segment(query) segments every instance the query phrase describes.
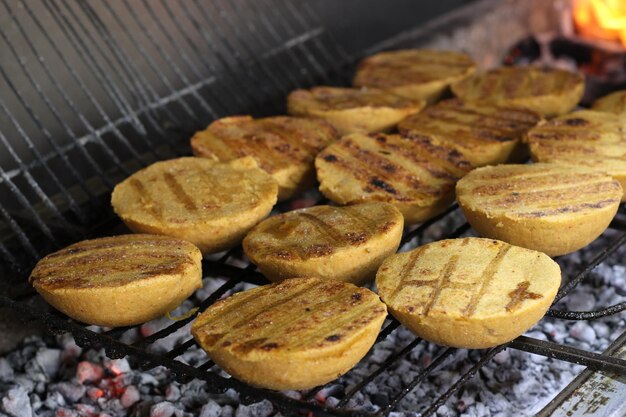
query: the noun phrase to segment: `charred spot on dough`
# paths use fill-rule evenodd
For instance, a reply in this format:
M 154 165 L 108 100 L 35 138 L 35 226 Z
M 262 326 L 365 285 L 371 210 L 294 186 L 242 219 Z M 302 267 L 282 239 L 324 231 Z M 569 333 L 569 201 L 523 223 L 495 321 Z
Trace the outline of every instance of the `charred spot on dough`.
M 362 299 L 362 295 L 359 293 L 353 293 L 351 296 L 352 299 L 356 301 L 358 301 Z
M 394 221 L 390 221 L 386 222 L 382 225 L 378 227 L 378 231 L 382 233 L 385 233 L 389 231 L 392 227 L 396 225 L 396 222 Z
M 569 119 L 565 119 L 564 122 L 566 125 L 571 126 L 583 126 L 589 124 L 589 121 L 586 120 L 581 118 L 573 118 Z
M 349 232 L 345 234 L 345 236 L 346 240 L 352 245 L 357 246 L 364 243 L 368 240 L 368 236 L 367 233 L 363 232 Z
M 271 343 L 267 343 L 261 346 L 260 349 L 267 351 L 274 350 L 272 349 L 276 349 L 280 346 L 276 343 L 272 342 Z
M 336 156 L 332 154 L 327 154 L 329 155 L 324 155 L 323 158 L 326 162 L 336 162 L 338 160 L 337 156 Z
M 333 253 L 335 249 L 332 245 L 328 244 L 316 244 L 308 246 L 304 250 L 306 257 L 320 257 L 327 256 Z
M 326 341 L 332 342 L 339 341 L 341 339 L 341 335 L 335 334 L 334 334 L 325 338 Z
M 391 194 L 397 194 L 397 191 L 391 185 L 380 179 L 376 177 L 375 177 L 371 179 L 369 183 L 374 186 L 387 192 Z

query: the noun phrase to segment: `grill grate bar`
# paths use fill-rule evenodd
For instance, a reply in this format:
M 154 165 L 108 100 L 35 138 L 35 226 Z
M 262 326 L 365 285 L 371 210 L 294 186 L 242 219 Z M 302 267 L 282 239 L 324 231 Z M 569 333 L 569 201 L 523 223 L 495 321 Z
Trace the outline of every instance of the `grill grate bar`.
M 175 13 L 173 13 L 168 1 L 161 1 L 160 3 L 163 7 L 168 17 L 173 23 L 178 32 L 185 40 L 194 54 L 195 58 L 200 61 L 209 73 L 217 74 L 219 71 L 207 57 L 205 53 L 201 51 L 185 30 L 182 30 L 183 27 L 187 27 L 187 25 L 181 22 Z M 227 93 L 237 101 L 234 107 L 228 103 L 223 103 L 225 114 L 231 114 L 240 112 L 249 105 L 249 100 L 253 97 L 242 96 L 240 89 L 230 71 L 225 71 L 220 75 L 227 76 L 230 81 L 228 87 Z M 184 6 L 181 8 L 188 14 L 188 7 Z M 202 71 L 199 71 L 199 77 L 202 78 Z M 214 95 L 212 97 L 219 97 L 220 94 Z
M 11 88 L 14 93 L 44 136 L 48 142 L 59 156 L 70 173 L 73 179 L 89 197 L 94 197 L 90 189 L 85 183 L 82 177 L 70 162 L 66 154 L 61 151 L 61 146 L 45 127 L 40 119 L 15 87 L 4 70 L 0 68 L 4 80 Z M 26 76 L 31 84 L 35 89 L 39 97 L 44 101 L 46 105 L 51 111 L 58 122 L 63 123 L 61 118 L 49 99 L 33 76 L 29 68 L 20 57 L 13 44 L 6 35 L 4 31 L 0 27 L 0 35 L 9 48 L 15 62 L 18 62 L 22 71 Z M 69 196 L 72 202 L 72 209 L 82 222 L 86 221 L 84 212 L 78 208 L 78 205 L 73 198 Z M 35 146 L 30 145 L 38 160 L 43 160 L 42 156 Z M 24 34 L 21 25 L 17 21 L 17 25 L 23 36 Z M 68 194 L 64 187 L 61 187 L 64 193 Z
M 0 214 L 6 223 L 17 238 L 30 257 L 34 259 L 38 256 L 38 252 L 35 248 L 30 240 L 12 216 L 11 216 L 2 203 L 0 203 Z M 0 170 L 0 180 L 5 176 L 4 170 Z M 11 254 L 10 262 L 14 264 L 15 257 Z M 4 247 L 4 243 L 0 242 Z M 14 265 L 13 269 L 16 269 Z
M 384 372 L 397 361 L 414 349 L 422 340 L 419 336 L 401 350 L 396 353 L 392 354 L 373 372 L 369 374 L 347 392 L 342 400 L 337 404 L 337 408 L 340 408 L 346 405 L 351 398 L 364 387 L 375 379 L 376 377 Z
M 214 30 L 212 26 L 204 28 L 200 25 L 200 23 L 190 11 L 190 8 L 185 5 L 181 9 L 196 31 L 201 35 L 204 40 L 206 45 L 223 68 L 222 74 L 224 74 L 233 79 L 233 82 L 240 88 L 235 88 L 235 91 L 242 91 L 248 100 L 249 99 L 256 107 L 260 107 L 264 102 L 250 90 L 250 85 L 257 86 L 256 92 L 263 94 L 258 85 L 254 81 L 254 77 L 251 69 L 249 65 L 244 66 L 248 82 L 238 83 L 238 80 L 231 75 L 235 73 L 235 68 L 228 64 L 228 62 L 220 51 L 215 46 L 214 40 L 209 37 L 208 32 L 210 29 L 214 34 Z M 247 106 L 241 107 L 246 109 Z
M 153 33 L 146 27 L 138 16 L 134 8 L 125 0 L 123 0 L 124 5 L 137 25 L 153 47 L 154 47 L 161 57 L 169 66 L 180 80 L 186 85 L 190 85 L 192 84 L 188 78 L 184 74 L 179 67 L 161 45 L 156 40 Z M 214 118 L 216 118 L 217 114 L 209 104 L 203 99 L 201 95 L 196 92 L 192 92 L 193 95 L 200 104 L 204 110 Z M 197 117 L 196 120 L 200 123 L 202 123 L 202 119 Z
M 555 303 L 564 297 L 573 289 L 597 266 L 606 259 L 614 252 L 626 243 L 626 231 L 609 244 L 603 248 L 593 260 L 571 280 L 559 290 L 555 299 Z
M 426 368 L 406 387 L 395 397 L 394 397 L 390 403 L 379 411 L 378 415 L 388 415 L 406 395 L 416 387 L 429 375 L 445 361 L 451 355 L 457 350 L 453 348 L 447 348 Z
M 53 75 L 45 61 L 39 59 L 40 66 L 43 70 L 51 84 L 60 95 L 68 107 L 84 121 L 84 117 L 66 93 L 55 76 Z M 96 162 L 90 153 L 83 146 L 79 146 L 79 150 L 94 172 L 104 183 L 107 187 L 112 188 L 113 182 Z M 23 3 L 24 9 L 52 48 L 53 51 L 60 57 L 62 62 L 66 62 L 65 58 L 42 26 L 40 22 L 33 14 L 27 3 Z M 35 47 L 30 38 L 26 33 L 20 22 L 6 3 L 6 0 L 2 0 L 4 7 L 8 12 L 33 55 L 40 57 L 40 53 Z M 46 102 L 47 106 L 54 116 L 57 121 L 62 125 L 68 136 L 74 138 L 76 136 L 70 126 L 65 122 L 56 109 L 51 103 Z M 73 77 L 75 81 L 77 76 L 74 72 L 72 68 L 66 65 L 66 68 Z
M 119 87 L 113 80 L 111 76 L 102 70 L 101 66 L 96 64 L 99 62 L 92 53 L 90 48 L 75 26 L 72 22 L 76 22 L 83 30 L 84 35 L 91 40 L 94 45 L 93 38 L 88 30 L 85 29 L 70 6 L 63 0 L 64 6 L 71 16 L 69 17 L 62 11 L 60 5 L 56 3 L 44 3 L 46 7 L 76 51 L 86 66 L 88 66 L 92 73 L 105 88 L 108 96 L 117 106 L 119 111 L 130 118 L 130 122 L 141 135 L 146 133 L 143 125 L 139 120 L 131 105 L 125 97 Z M 117 137 L 125 146 L 132 155 L 140 161 L 142 160 L 137 151 L 128 141 L 125 137 L 118 132 Z M 109 116 L 102 108 L 101 115 L 107 124 L 111 123 Z
M 155 101 L 159 101 L 159 97 L 146 78 L 141 76 L 141 72 L 134 66 L 133 60 L 128 57 L 119 46 L 99 16 L 88 3 L 79 3 L 83 9 L 85 14 L 96 29 L 115 57 L 120 67 L 133 82 L 142 98 L 143 102 L 141 108 L 135 111 L 138 117 L 142 115 L 142 109 L 146 108 L 150 110 L 154 109 L 150 104 Z M 177 155 L 181 155 L 176 150 L 176 140 L 168 135 L 160 125 L 154 118 L 151 111 L 146 111 L 145 115 L 150 124 L 160 136 L 170 143 L 169 151 Z M 171 119 L 176 120 L 176 118 L 167 106 L 160 107 Z M 140 135 L 145 143 L 151 151 L 153 147 L 145 135 Z M 125 83 L 128 89 L 132 91 L 135 89 L 130 88 L 129 83 Z M 151 153 L 159 159 L 161 159 L 155 152 Z M 107 1 L 105 6 L 110 7 Z M 128 31 L 124 32 L 128 35 Z
M 424 411 L 421 415 L 421 417 L 426 417 L 435 414 L 438 408 L 446 403 L 449 398 L 455 393 L 470 379 L 475 375 L 477 371 L 490 361 L 495 355 L 505 349 L 508 345 L 501 345 L 490 350 L 480 358 L 481 359 L 466 372 L 443 394 Z M 403 391 L 400 396 L 399 400 L 408 394 L 409 391 Z M 387 410 L 386 413 L 387 414 L 392 410 Z
M 626 360 L 606 355 L 586 351 L 565 345 L 561 345 L 548 341 L 535 339 L 524 336 L 520 336 L 509 344 L 510 346 L 517 349 L 551 358 L 555 358 L 586 366 L 591 369 L 599 371 L 613 372 L 617 374 L 626 374 Z
M 141 44 L 134 36 L 132 36 L 127 26 L 111 6 L 109 2 L 104 2 L 102 3 L 122 31 L 133 47 L 143 57 L 145 61 L 161 82 L 169 91 L 173 97 L 179 96 L 176 101 L 185 112 L 188 115 L 197 122 L 201 120 L 184 98 L 185 95 L 178 95 L 179 92 L 173 86 L 170 81 Z M 177 123 L 182 125 L 180 121 L 170 112 L 167 106 L 160 106 L 168 111 L 168 116 Z
M 626 310 L 626 302 L 622 302 L 597 311 L 567 311 L 550 309 L 546 314 L 546 316 L 552 317 L 565 320 L 592 320 L 611 315 L 613 315 Z
M 3 141 L 5 146 L 19 167 L 23 172 L 30 185 L 41 199 L 42 203 L 60 220 L 63 225 L 68 226 L 68 222 L 63 216 L 58 208 L 25 168 L 26 168 L 24 161 L 20 158 L 10 143 Z M 42 163 L 41 165 L 52 180 L 68 204 L 71 211 L 84 223 L 86 220 L 84 212 L 79 208 L 78 204 L 74 198 L 63 185 L 60 179 L 48 163 Z M 33 142 L 13 115 L 6 106 L 3 100 L 0 99 L 0 106 L 5 114 L 9 119 L 19 135 L 27 145 L 28 148 L 39 161 L 43 157 Z M 26 103 L 6 74 L 4 70 L 0 67 L 0 72 L 11 90 L 17 97 L 37 126 L 39 127 L 46 137 L 51 138 L 49 134 L 41 124 L 40 121 L 33 112 L 31 107 Z M 53 147 L 57 143 L 52 139 Z M 74 172 L 73 168 L 69 168 Z
M 149 2 L 142 0 L 142 4 L 167 40 L 169 44 L 173 46 L 178 55 L 187 66 L 198 78 L 202 78 L 202 71 L 194 64 L 185 51 L 173 38 L 170 33 L 163 25 L 162 21 L 156 15 Z M 220 105 L 225 109 L 223 112 L 219 112 L 213 109 L 209 106 L 209 113 L 212 118 L 218 118 L 218 114 L 228 114 L 228 106 L 224 104 L 220 96 L 215 94 L 209 90 L 209 94 L 216 103 Z M 186 78 L 182 78 L 186 85 L 190 82 Z M 181 71 L 181 76 L 185 73 Z M 176 65 L 175 68 L 179 68 Z
M 241 277 L 247 273 L 255 269 L 255 266 L 251 264 L 246 268 L 241 270 L 241 275 L 237 278 L 232 278 L 227 281 L 202 302 L 201 302 L 197 311 L 186 319 L 177 321 L 171 325 L 137 342 L 134 346 L 141 347 L 145 347 L 157 340 L 167 336 L 185 325 L 189 323 L 227 292 L 240 282 Z

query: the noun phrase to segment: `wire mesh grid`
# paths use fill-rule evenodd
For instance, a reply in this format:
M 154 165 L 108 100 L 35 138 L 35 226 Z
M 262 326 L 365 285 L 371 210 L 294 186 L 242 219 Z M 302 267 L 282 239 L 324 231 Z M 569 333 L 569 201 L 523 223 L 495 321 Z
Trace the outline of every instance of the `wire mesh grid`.
M 133 356 L 140 367 L 167 366 L 179 379 L 198 378 L 205 381 L 209 390 L 219 392 L 234 387 L 245 401 L 269 399 L 287 415 L 299 409 L 327 415 L 368 414 L 344 409 L 351 397 L 425 341 L 417 338 L 398 350 L 349 390 L 334 409 L 314 400 L 321 387 L 312 390 L 300 401 L 275 392 L 253 388 L 234 379 L 222 378 L 210 359 L 195 368 L 175 359 L 195 344 L 190 338 L 163 356 L 148 351 L 150 344 L 175 332 L 194 318 L 183 319 L 131 345 L 119 341 L 127 327 L 98 334 L 60 315 L 37 312 L 15 300 L 31 293 L 23 278 L 39 256 L 79 239 L 107 234 L 117 222 L 108 205 L 109 192 L 116 182 L 150 162 L 188 153 L 188 136 L 217 117 L 238 113 L 269 114 L 282 112 L 285 93 L 295 88 L 317 84 L 343 83 L 354 62 L 318 23 L 306 4 L 272 0 L 228 2 L 126 2 L 44 2 L 42 8 L 30 1 L 16 5 L 0 0 L 12 24 L 0 29 L 4 49 L 13 62 L 14 69 L 0 67 L 2 88 L 10 93 L 0 99 L 2 126 L 0 140 L 7 151 L 0 165 L 0 191 L 5 198 L 0 201 L 2 269 L 3 277 L 0 304 L 21 311 L 25 317 L 40 319 L 52 331 L 70 331 L 82 346 L 104 347 L 110 357 Z M 481 353 L 480 359 L 453 380 L 442 395 L 429 402 L 421 415 L 430 415 L 454 395 L 479 369 L 503 349 L 510 347 L 586 365 L 591 368 L 626 373 L 626 361 L 522 336 L 513 342 Z M 203 268 L 228 280 L 198 306 L 200 312 L 244 281 L 256 284 L 265 282 L 252 265 L 233 264 L 238 248 L 216 261 L 206 261 Z M 377 411 L 381 416 L 393 410 L 399 402 L 438 368 L 448 366 L 455 349 L 441 348 L 437 357 Z M 563 287 L 557 298 L 564 297 L 597 266 L 626 242 L 622 217 L 611 225 L 621 232 Z M 591 319 L 624 310 L 626 302 L 595 312 L 549 311 L 550 316 L 566 319 Z M 422 240 L 428 229 L 454 215 L 454 208 L 405 234 L 404 241 Z M 376 342 L 382 341 L 398 328 L 399 323 L 392 319 L 387 322 Z M 447 231 L 448 238 L 469 233 L 468 223 Z

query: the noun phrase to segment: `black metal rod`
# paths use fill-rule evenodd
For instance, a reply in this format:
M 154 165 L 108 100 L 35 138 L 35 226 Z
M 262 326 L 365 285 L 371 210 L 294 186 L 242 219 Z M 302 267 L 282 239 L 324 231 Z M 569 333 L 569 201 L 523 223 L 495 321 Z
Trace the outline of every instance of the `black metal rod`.
M 550 309 L 546 314 L 546 316 L 567 320 L 592 320 L 607 316 L 616 314 L 622 311 L 626 310 L 626 302 L 622 302 L 600 310 L 594 311 L 566 311 Z
M 590 352 L 564 345 L 557 344 L 553 342 L 535 339 L 524 336 L 520 336 L 511 342 L 510 346 L 517 349 L 547 357 L 566 361 L 586 366 L 592 370 L 613 372 L 617 374 L 626 375 L 626 360 L 606 355 Z

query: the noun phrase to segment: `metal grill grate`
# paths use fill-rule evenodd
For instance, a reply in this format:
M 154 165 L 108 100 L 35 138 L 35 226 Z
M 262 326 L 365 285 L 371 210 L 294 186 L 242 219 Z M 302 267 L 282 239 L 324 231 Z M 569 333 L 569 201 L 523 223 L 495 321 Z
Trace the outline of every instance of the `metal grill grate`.
M 302 401 L 274 392 L 253 388 L 234 379 L 219 377 L 210 359 L 196 368 L 175 359 L 195 344 L 191 338 L 165 355 L 152 354 L 147 348 L 157 340 L 169 336 L 194 318 L 179 321 L 131 346 L 120 341 L 122 334 L 134 328 L 119 328 L 100 335 L 60 315 L 37 312 L 18 300 L 32 293 L 25 279 L 34 262 L 41 256 L 78 239 L 108 234 L 120 224 L 109 208 L 109 194 L 114 184 L 139 168 L 154 161 L 188 153 L 188 136 L 215 118 L 235 113 L 270 114 L 284 111 L 284 95 L 292 89 L 317 84 L 344 83 L 356 59 L 345 54 L 325 29 L 318 24 L 308 5 L 280 0 L 225 2 L 198 1 L 84 2 L 25 2 L 17 5 L 1 0 L 1 8 L 11 23 L 0 26 L 0 39 L 12 65 L 0 67 L 2 95 L 0 140 L 8 152 L 0 156 L 0 200 L 2 272 L 0 305 L 18 310 L 26 317 L 41 320 L 53 332 L 71 332 L 81 346 L 104 347 L 111 358 L 132 355 L 141 367 L 167 366 L 180 379 L 199 378 L 207 382 L 207 389 L 218 393 L 234 387 L 244 402 L 268 399 L 288 415 L 299 409 L 327 415 L 360 415 L 344 408 L 352 397 L 382 373 L 393 372 L 393 365 L 425 341 L 417 338 L 401 348 L 349 390 L 334 409 L 313 400 L 322 387 L 310 391 Z M 479 369 L 507 346 L 585 365 L 590 368 L 626 374 L 626 361 L 522 336 L 511 343 L 486 351 L 452 382 L 441 396 L 428 402 L 422 416 L 431 415 L 463 386 Z M 241 249 L 234 249 L 217 261 L 204 261 L 204 270 L 228 280 L 199 305 L 201 311 L 242 282 L 261 284 L 265 281 L 252 265 L 234 264 Z M 563 298 L 597 266 L 626 243 L 623 216 L 612 223 L 614 241 L 599 250 L 588 264 L 564 286 L 557 298 Z M 378 414 L 389 414 L 399 402 L 436 370 L 449 366 L 454 349 L 442 348 L 435 360 L 383 405 Z M 405 234 L 403 242 L 422 239 L 430 227 L 446 225 L 459 208 L 455 207 Z M 550 316 L 566 319 L 591 319 L 626 310 L 626 302 L 595 312 L 549 311 Z M 379 343 L 399 327 L 398 321 L 389 320 L 378 338 Z M 461 236 L 470 231 L 467 223 L 449 229 L 446 238 Z

